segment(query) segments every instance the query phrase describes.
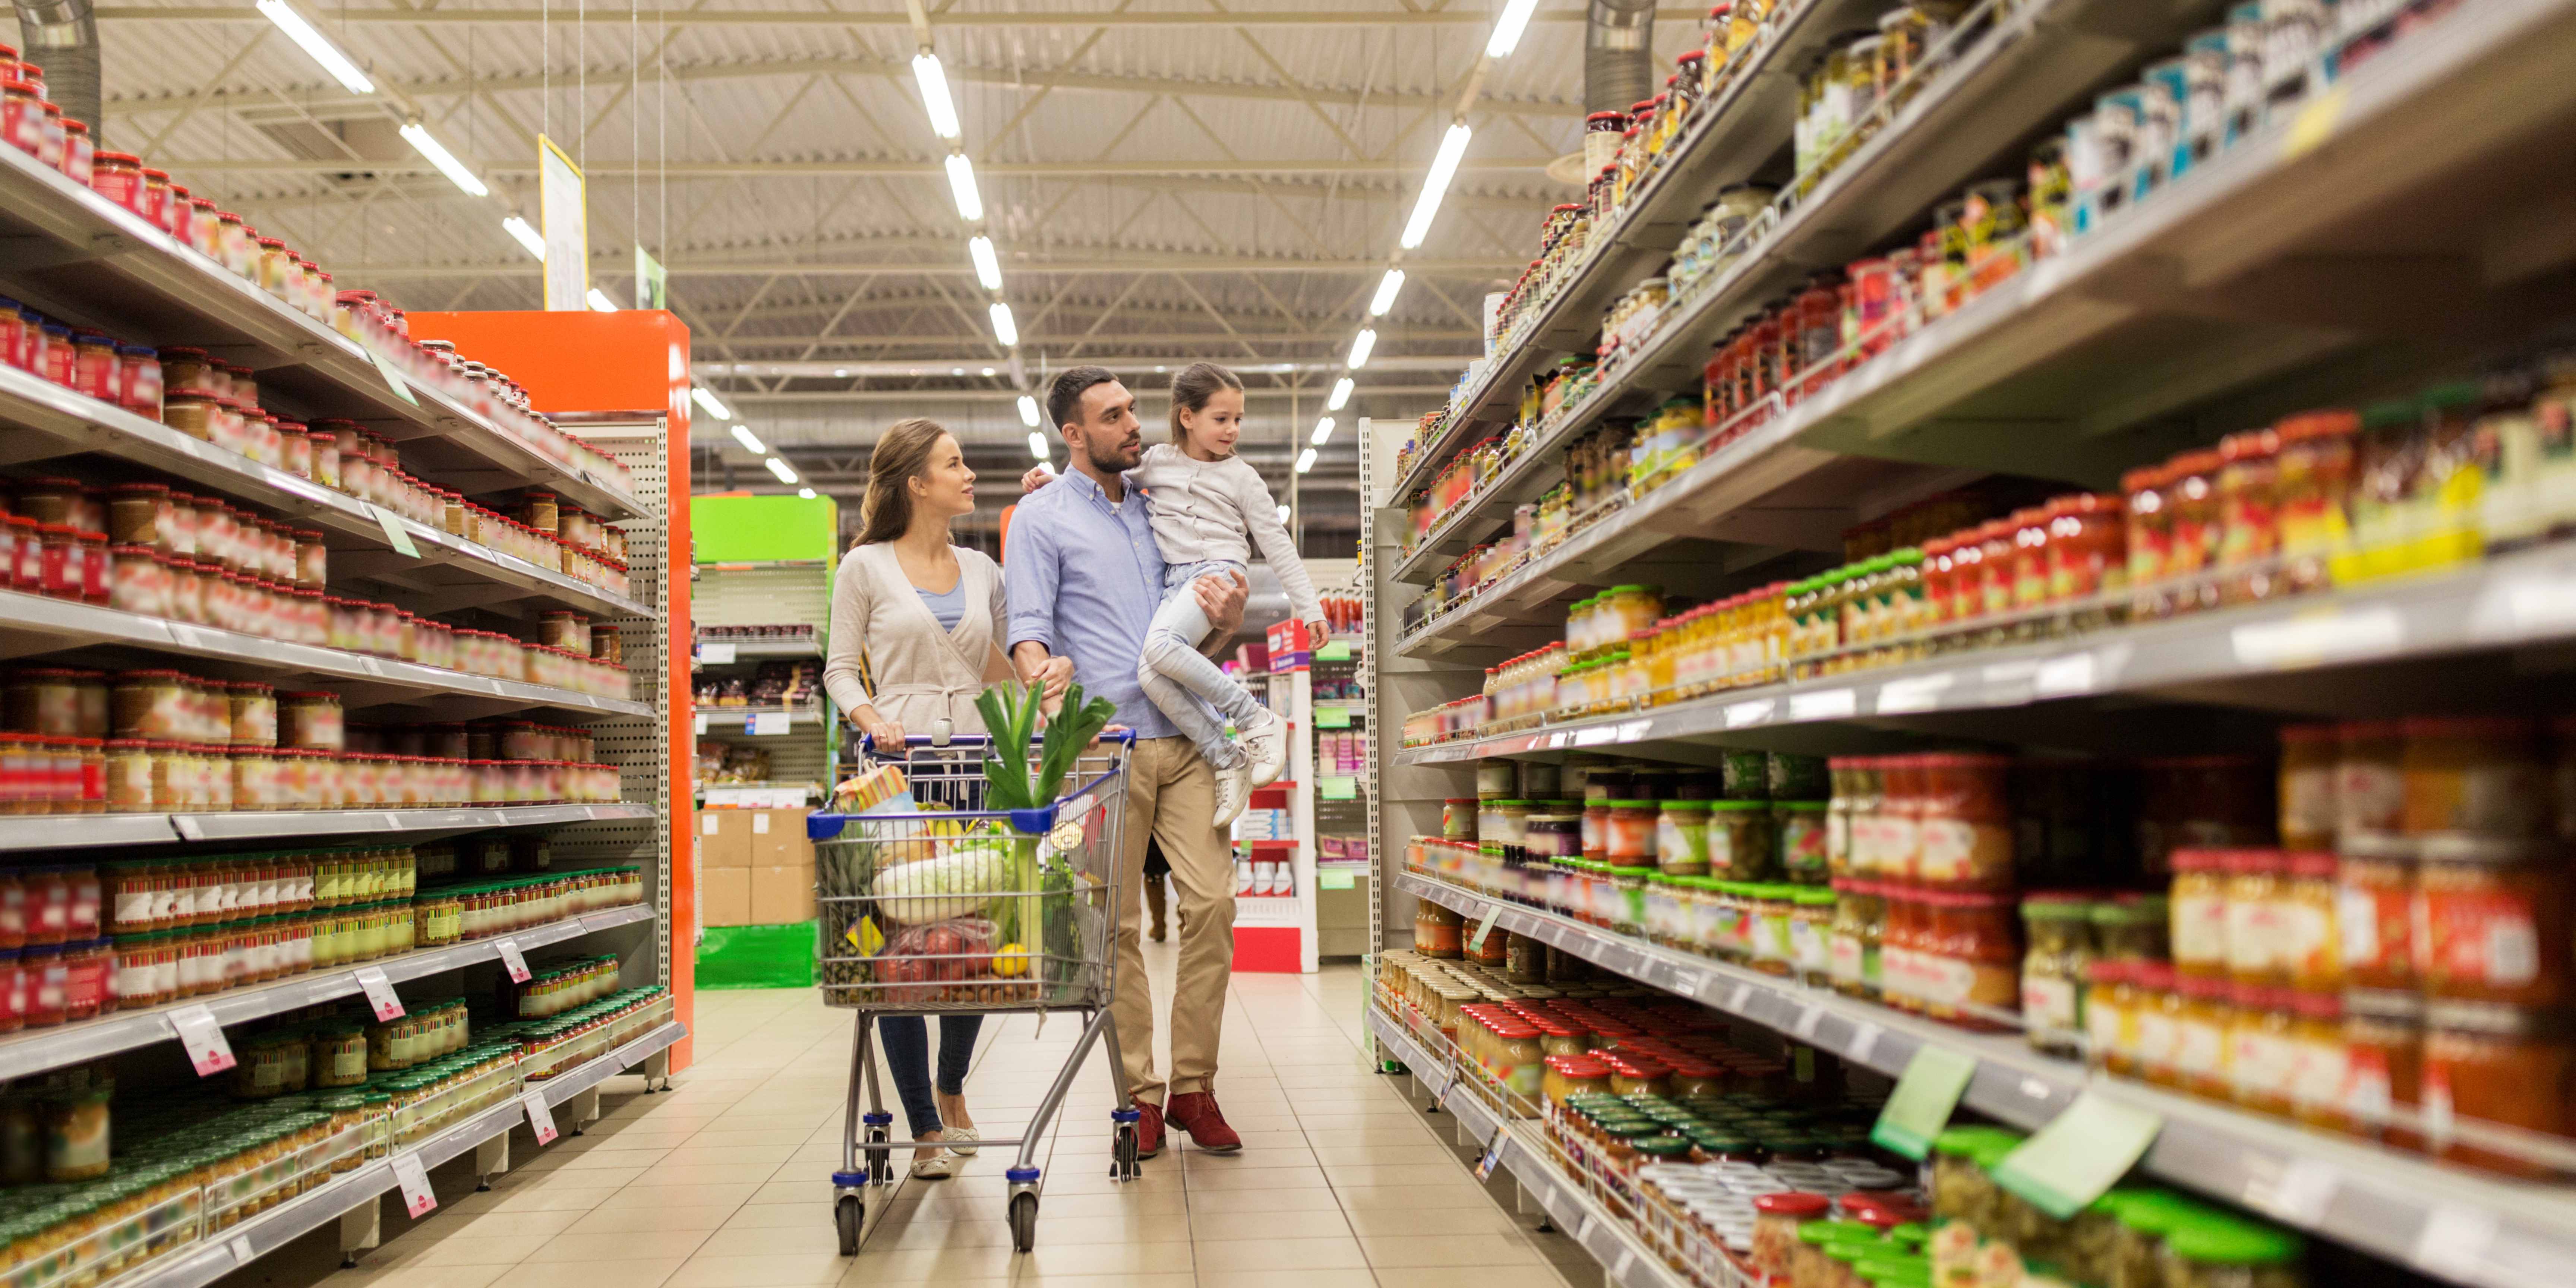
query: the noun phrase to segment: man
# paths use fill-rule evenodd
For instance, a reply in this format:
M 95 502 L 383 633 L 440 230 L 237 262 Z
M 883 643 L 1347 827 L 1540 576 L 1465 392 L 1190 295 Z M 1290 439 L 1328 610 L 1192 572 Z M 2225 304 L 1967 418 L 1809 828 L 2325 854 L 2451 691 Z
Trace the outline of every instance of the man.
M 1127 812 L 1119 884 L 1131 892 L 1141 884 L 1148 839 L 1158 842 L 1180 896 L 1181 930 L 1171 1024 L 1172 1069 L 1168 1086 L 1155 1070 L 1153 1009 L 1134 916 L 1121 916 L 1116 942 L 1116 997 L 1112 1015 L 1126 1083 L 1140 1110 L 1139 1154 L 1152 1158 L 1161 1148 L 1166 1118 L 1205 1151 L 1240 1150 L 1240 1136 L 1226 1124 L 1211 1091 L 1231 962 L 1234 912 L 1231 845 L 1215 825 L 1215 771 L 1142 691 L 1137 668 L 1162 591 L 1165 566 L 1149 524 L 1145 500 L 1123 476 L 1140 462 L 1143 450 L 1135 396 L 1105 368 L 1076 366 L 1055 377 L 1046 402 L 1070 453 L 1070 470 L 1020 501 L 1004 556 L 1012 659 L 1023 676 L 1035 675 L 1052 654 L 1068 655 L 1085 693 L 1111 699 L 1116 722 L 1137 734 L 1127 773 Z M 1193 583 L 1218 641 L 1229 640 L 1240 623 L 1248 586 L 1237 576 Z

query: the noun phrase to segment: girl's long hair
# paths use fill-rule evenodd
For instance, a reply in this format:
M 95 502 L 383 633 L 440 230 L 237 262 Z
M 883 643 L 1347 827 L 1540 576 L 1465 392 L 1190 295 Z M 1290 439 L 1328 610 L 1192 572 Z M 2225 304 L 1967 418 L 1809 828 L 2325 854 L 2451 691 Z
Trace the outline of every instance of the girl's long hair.
M 895 423 L 882 433 L 870 456 L 869 475 L 862 501 L 859 545 L 891 541 L 907 531 L 913 515 L 913 501 L 907 484 L 925 473 L 935 444 L 949 433 L 941 423 L 925 418 L 912 418 Z
M 1239 393 L 1245 389 L 1239 377 L 1223 366 L 1207 362 L 1197 362 L 1186 367 L 1173 377 L 1170 388 L 1170 442 L 1176 446 L 1186 446 L 1186 434 L 1182 418 L 1185 411 L 1194 414 L 1204 410 L 1216 391 L 1229 389 Z

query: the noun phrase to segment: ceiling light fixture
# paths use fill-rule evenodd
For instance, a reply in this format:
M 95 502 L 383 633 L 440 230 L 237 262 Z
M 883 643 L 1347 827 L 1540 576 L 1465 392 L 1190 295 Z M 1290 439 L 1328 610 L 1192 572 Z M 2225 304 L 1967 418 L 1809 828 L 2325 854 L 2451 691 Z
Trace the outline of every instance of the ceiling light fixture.
M 602 312 L 615 312 L 620 308 L 598 288 L 594 287 L 588 290 L 586 300 L 591 309 Z
M 478 198 L 488 196 L 490 190 L 481 180 L 417 121 L 411 121 L 400 127 L 399 134 L 440 171 L 461 189 Z
M 362 70 L 298 12 L 282 0 L 259 0 L 256 7 L 348 90 L 358 94 L 372 94 L 375 87 Z
M 1032 395 L 1022 394 L 1017 398 L 1017 407 L 1019 415 L 1025 426 L 1035 430 L 1040 424 L 1040 409 Z
M 767 455 L 766 448 L 746 425 L 736 424 L 731 427 L 731 435 L 748 453 L 761 456 Z
M 1416 204 L 1399 240 L 1399 245 L 1407 251 L 1422 245 L 1472 137 L 1471 128 L 1462 121 L 1450 126 L 1433 161 Z
M 1050 459 L 1050 452 L 1045 436 L 1033 428 L 1028 435 L 1028 444 L 1033 458 L 1044 463 Z
M 989 307 L 989 317 L 997 340 L 1005 347 L 1015 347 L 1019 342 L 1019 336 L 1010 306 L 1004 301 L 995 301 Z
M 1311 445 L 1319 447 L 1327 443 L 1336 426 L 1336 420 L 1329 415 L 1319 419 L 1310 437 Z
M 1327 404 L 1327 410 L 1338 412 L 1346 406 L 1354 391 L 1354 381 L 1349 376 L 1343 376 L 1337 380 L 1331 391 Z
M 703 386 L 693 386 L 691 393 L 693 400 L 712 417 L 718 420 L 731 420 L 730 411 L 712 392 Z
M 970 255 L 980 283 L 987 291 L 999 292 L 1003 285 L 1001 269 L 992 241 L 988 236 L 978 235 L 970 239 L 969 247 Z
M 1291 512 L 1290 507 L 1284 504 L 1280 504 L 1275 507 L 1278 521 L 1284 526 L 1289 520 Z
M 1494 27 L 1485 52 L 1488 58 L 1498 59 L 1506 57 L 1514 51 L 1523 35 L 1536 7 L 1536 0 L 1508 0 Z
M 935 53 L 927 48 L 913 56 L 912 64 L 922 95 L 925 110 L 935 134 L 944 139 L 957 140 L 961 135 L 960 121 L 940 61 Z
M 546 248 L 540 233 L 521 216 L 515 213 L 506 217 L 502 222 L 503 229 L 526 250 L 541 262 L 546 259 Z
M 1406 279 L 1406 273 L 1400 268 L 1389 268 L 1384 275 L 1369 305 L 1369 315 L 1373 317 L 1383 317 L 1390 311 Z
M 780 458 L 773 456 L 765 458 L 764 463 L 772 474 L 785 484 L 795 485 L 799 481 L 796 472 Z
M 1347 367 L 1355 371 L 1363 367 L 1372 353 L 1377 336 L 1375 328 L 1363 328 L 1355 337 L 1350 349 L 1346 363 Z
M 984 210 L 970 160 L 961 152 L 949 154 L 944 163 L 956 207 L 961 218 L 970 223 L 982 221 Z
M 813 488 L 809 487 L 801 487 L 797 494 L 800 499 L 812 500 L 817 498 L 817 494 Z
M 1294 465 L 1294 472 L 1301 475 L 1310 471 L 1317 457 L 1317 449 L 1311 446 L 1301 452 Z

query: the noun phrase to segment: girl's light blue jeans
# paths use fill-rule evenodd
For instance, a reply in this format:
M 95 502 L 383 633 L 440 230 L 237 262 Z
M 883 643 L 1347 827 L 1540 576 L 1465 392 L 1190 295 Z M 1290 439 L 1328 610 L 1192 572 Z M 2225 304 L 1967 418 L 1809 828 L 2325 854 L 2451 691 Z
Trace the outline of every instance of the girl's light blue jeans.
M 1210 765 L 1221 768 L 1241 762 L 1245 753 L 1225 732 L 1224 722 L 1229 719 L 1239 728 L 1247 726 L 1263 709 L 1250 693 L 1198 650 L 1212 627 L 1189 584 L 1200 576 L 1245 572 L 1245 564 L 1229 560 L 1214 560 L 1167 566 L 1163 600 L 1147 631 L 1138 676 L 1146 696 L 1193 742 Z

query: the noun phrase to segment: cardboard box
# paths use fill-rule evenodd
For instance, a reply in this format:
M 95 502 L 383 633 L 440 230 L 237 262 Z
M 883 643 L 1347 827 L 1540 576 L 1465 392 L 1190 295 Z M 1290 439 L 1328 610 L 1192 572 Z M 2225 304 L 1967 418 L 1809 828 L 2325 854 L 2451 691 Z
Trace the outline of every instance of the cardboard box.
M 810 869 L 815 862 L 813 844 L 807 838 L 805 821 L 809 811 L 803 808 L 739 811 L 747 816 L 748 838 L 747 865 L 756 868 L 802 866 Z
M 725 809 L 699 812 L 699 854 L 702 869 L 743 869 L 752 865 L 752 811 Z
M 751 891 L 751 872 L 747 867 L 705 868 L 701 873 L 701 897 L 705 924 L 711 926 L 734 926 L 758 924 L 752 914 Z
M 813 868 L 809 866 L 763 866 L 750 869 L 750 924 L 773 925 L 813 920 L 816 915 Z

